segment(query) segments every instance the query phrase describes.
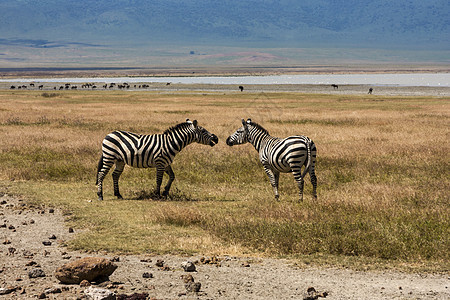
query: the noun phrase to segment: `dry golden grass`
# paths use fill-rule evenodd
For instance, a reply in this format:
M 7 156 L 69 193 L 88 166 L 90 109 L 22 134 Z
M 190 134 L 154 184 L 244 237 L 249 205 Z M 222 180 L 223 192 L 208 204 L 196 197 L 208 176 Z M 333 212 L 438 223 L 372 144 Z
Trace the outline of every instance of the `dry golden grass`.
M 312 95 L 292 93 L 131 92 L 117 91 L 66 91 L 51 94 L 34 91 L 0 91 L 0 175 L 1 185 L 38 202 L 65 207 L 70 213 L 68 220 L 85 231 L 68 245 L 77 249 L 138 253 L 142 252 L 173 253 L 255 254 L 310 257 L 319 256 L 396 261 L 410 265 L 418 264 L 437 265 L 439 270 L 448 270 L 449 252 L 449 131 L 450 103 L 448 98 L 323 95 Z M 155 185 L 155 170 L 126 169 L 121 178 L 121 190 L 125 200 L 114 200 L 110 174 L 105 181 L 105 202 L 96 202 L 95 174 L 103 137 L 112 130 L 120 129 L 143 133 L 158 133 L 186 119 L 197 119 L 200 125 L 219 136 L 220 142 L 213 148 L 194 144 L 183 150 L 175 159 L 173 167 L 176 175 L 171 197 L 164 202 L 147 199 Z M 297 203 L 297 187 L 290 173 L 282 175 L 280 182 L 280 202 L 275 204 L 271 188 L 254 149 L 250 145 L 227 147 L 224 140 L 240 126 L 240 118 L 251 118 L 265 127 L 272 135 L 282 137 L 301 133 L 312 138 L 318 147 L 317 177 L 319 182 L 317 203 L 311 196 L 311 185 L 307 176 L 304 203 Z

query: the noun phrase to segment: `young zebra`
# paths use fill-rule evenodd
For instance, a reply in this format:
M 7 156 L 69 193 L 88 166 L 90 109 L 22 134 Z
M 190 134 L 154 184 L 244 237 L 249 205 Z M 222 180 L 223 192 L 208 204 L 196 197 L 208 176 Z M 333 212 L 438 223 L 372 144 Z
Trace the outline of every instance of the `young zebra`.
M 279 200 L 278 185 L 280 172 L 286 173 L 292 172 L 299 188 L 299 193 L 300 201 L 303 201 L 303 193 L 304 177 L 308 171 L 313 187 L 313 196 L 317 199 L 317 181 L 315 173 L 316 149 L 314 142 L 306 136 L 291 136 L 283 139 L 270 136 L 268 131 L 258 124 L 253 122 L 249 118 L 246 122 L 243 118 L 242 120 L 243 127 L 239 128 L 237 131 L 227 138 L 226 143 L 230 146 L 247 143 L 251 143 L 259 153 L 259 157 L 261 162 L 273 188 L 275 195 L 275 199 Z M 301 171 L 302 166 L 305 166 L 303 173 Z
M 181 123 L 166 130 L 163 134 L 143 135 L 122 131 L 115 131 L 107 135 L 102 142 L 102 155 L 98 164 L 97 180 L 98 190 L 98 199 L 103 201 L 102 183 L 105 177 L 114 164 L 116 165 L 112 174 L 114 187 L 114 194 L 118 199 L 122 199 L 119 189 L 118 181 L 120 176 L 123 171 L 125 164 L 139 168 L 156 167 L 156 193 L 159 197 L 164 171 L 170 176 L 167 184 L 164 189 L 163 196 L 167 196 L 175 176 L 171 166 L 175 156 L 179 152 L 185 147 L 193 142 L 213 146 L 218 143 L 218 137 L 197 124 L 196 119 L 192 122 L 187 119 L 185 123 Z

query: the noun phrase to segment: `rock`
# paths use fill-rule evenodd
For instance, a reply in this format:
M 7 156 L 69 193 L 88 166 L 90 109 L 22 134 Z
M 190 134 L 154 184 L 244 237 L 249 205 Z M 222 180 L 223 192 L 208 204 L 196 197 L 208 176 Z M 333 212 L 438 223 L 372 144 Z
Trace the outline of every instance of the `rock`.
M 41 243 L 45 246 L 50 246 L 53 244 L 49 241 L 44 241 Z
M 192 275 L 181 275 L 181 279 L 182 279 L 184 283 L 194 282 L 194 279 Z
M 38 297 L 38 299 L 46 299 L 47 297 L 45 293 L 41 293 Z
M 80 287 L 86 287 L 91 286 L 90 282 L 87 280 L 82 280 L 80 283 Z
M 28 274 L 29 278 L 33 278 L 44 277 L 46 276 L 45 272 L 41 269 L 37 268 L 35 268 L 28 272 Z
M 9 287 L 7 288 L 0 288 L 0 295 L 6 295 L 14 292 L 18 289 L 14 287 Z
M 144 272 L 146 273 L 143 273 L 142 277 L 145 278 L 153 278 L 153 274 L 148 272 Z
M 116 300 L 145 300 L 148 298 L 149 294 L 147 293 L 134 293 L 130 295 L 128 295 L 122 294 L 117 296 Z
M 95 288 L 91 286 L 83 292 L 86 294 L 87 299 L 98 300 L 114 300 L 116 299 L 116 295 L 112 292 L 106 289 L 99 288 Z
M 199 292 L 201 288 L 201 283 L 197 282 L 189 282 L 185 284 L 185 287 L 188 292 Z
M 51 239 L 56 239 L 56 236 L 54 235 L 52 235 L 48 238 Z
M 68 231 L 69 233 L 73 233 L 74 231 L 74 229 L 73 228 L 69 228 Z
M 317 300 L 320 296 L 321 298 L 325 298 L 329 295 L 328 294 L 327 292 L 318 293 L 320 292 L 316 291 L 314 287 L 310 287 L 307 289 L 307 293 L 303 298 L 303 300 Z
M 158 267 L 163 267 L 164 265 L 164 260 L 158 259 L 156 263 L 154 264 Z
M 6 239 L 2 242 L 4 245 L 11 244 L 11 241 L 7 239 Z
M 186 262 L 182 262 L 181 265 L 184 270 L 184 271 L 188 272 L 192 272 L 196 271 L 196 269 L 195 264 L 190 261 L 184 261 Z
M 54 209 L 50 208 L 49 211 L 49 213 L 54 213 Z
M 55 294 L 62 293 L 62 290 L 61 289 L 57 287 L 53 287 L 53 288 L 46 289 L 44 292 L 44 294 Z
M 87 257 L 66 264 L 56 269 L 55 273 L 55 277 L 63 283 L 74 284 L 79 284 L 82 280 L 93 281 L 97 279 L 107 278 L 116 270 L 117 266 L 109 260 L 104 258 L 94 257 Z

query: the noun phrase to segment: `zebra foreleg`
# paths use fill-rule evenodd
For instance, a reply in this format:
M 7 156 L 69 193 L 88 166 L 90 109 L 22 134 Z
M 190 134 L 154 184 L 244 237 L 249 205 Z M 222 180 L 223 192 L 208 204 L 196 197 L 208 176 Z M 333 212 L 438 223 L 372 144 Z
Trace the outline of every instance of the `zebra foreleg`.
M 115 162 L 111 162 L 105 163 L 103 161 L 103 156 L 102 156 L 99 161 L 98 166 L 97 179 L 96 183 L 98 187 L 97 196 L 98 194 L 98 200 L 103 200 L 103 195 L 102 184 L 105 177 L 114 163 Z
M 164 189 L 162 196 L 167 196 L 169 193 L 169 191 L 173 181 L 174 181 L 175 177 L 174 173 L 170 165 L 166 167 L 165 172 L 169 175 L 169 179 Z
M 278 185 L 279 181 L 279 177 L 280 173 L 278 171 L 274 171 L 269 167 L 271 166 L 264 165 L 264 169 L 268 177 L 273 189 L 275 196 L 275 200 L 279 201 Z
M 122 161 L 118 161 L 117 160 L 115 169 L 112 174 L 114 190 L 114 196 L 115 196 L 119 199 L 123 199 L 123 198 L 119 191 L 119 178 L 122 173 L 124 169 L 125 163 Z
M 156 171 L 156 186 L 155 193 L 157 197 L 160 197 L 161 193 L 160 192 L 163 176 L 165 171 L 165 167 L 163 166 L 157 166 Z

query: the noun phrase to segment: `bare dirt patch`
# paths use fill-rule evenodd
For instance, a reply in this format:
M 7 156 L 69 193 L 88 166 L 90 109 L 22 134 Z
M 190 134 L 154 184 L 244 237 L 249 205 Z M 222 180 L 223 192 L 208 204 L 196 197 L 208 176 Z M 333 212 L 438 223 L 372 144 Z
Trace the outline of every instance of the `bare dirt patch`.
M 79 285 L 68 285 L 59 283 L 54 274 L 57 267 L 81 257 L 96 256 L 113 259 L 119 268 L 110 276 L 109 281 L 92 284 L 96 287 L 107 289 L 118 295 L 131 295 L 135 293 L 147 293 L 149 299 L 312 299 L 316 296 L 326 296 L 326 299 L 450 299 L 449 278 L 448 274 L 411 274 L 389 271 L 374 271 L 366 272 L 332 268 L 301 268 L 288 260 L 241 257 L 186 257 L 166 255 L 135 255 L 117 256 L 106 253 L 84 253 L 68 250 L 62 245 L 78 233 L 65 226 L 62 211 L 57 208 L 31 206 L 19 198 L 1 194 L 0 199 L 0 299 L 35 299 L 39 297 L 45 297 L 49 299 L 83 299 L 87 288 Z M 186 272 L 182 266 L 182 262 L 194 261 L 196 272 Z M 200 284 L 198 293 L 193 285 L 185 284 L 186 275 L 192 275 L 195 282 Z M 313 286 L 317 293 L 306 293 Z

